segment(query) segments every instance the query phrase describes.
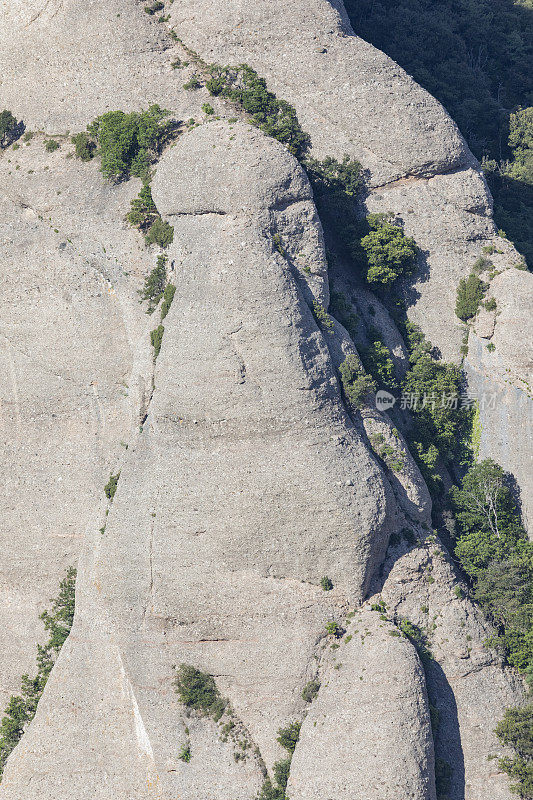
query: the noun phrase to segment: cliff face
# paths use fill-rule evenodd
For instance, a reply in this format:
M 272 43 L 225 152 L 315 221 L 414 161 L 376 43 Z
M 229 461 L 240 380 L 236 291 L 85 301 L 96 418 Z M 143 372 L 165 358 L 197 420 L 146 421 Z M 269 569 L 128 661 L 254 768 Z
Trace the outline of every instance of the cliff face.
M 284 147 L 243 122 L 230 122 L 234 109 L 212 100 L 221 118 L 185 132 L 161 158 L 152 183 L 153 199 L 175 232 L 167 252 L 170 280 L 177 287 L 155 365 L 148 332 L 159 324 L 160 310 L 147 317 L 136 295 L 156 256 L 123 220 L 140 182 L 104 183 L 96 164 L 65 159 L 73 150 L 66 136 L 57 152 L 45 154 L 42 134 L 74 132 L 108 109 L 166 105 L 176 119 L 199 118 L 208 94 L 180 89 L 189 72 L 171 69 L 180 50 L 136 2 L 43 2 L 3 7 L 1 101 L 38 133 L 27 143 L 0 156 L 4 363 L 4 532 L 1 686 L 7 698 L 30 663 L 37 629 L 30 627 L 64 569 L 80 555 L 74 626 L 46 687 L 35 718 L 8 762 L 0 788 L 5 800 L 124 798 L 250 800 L 286 753 L 276 741 L 278 728 L 304 719 L 286 790 L 290 798 L 434 799 L 445 792 L 435 782 L 435 759 L 453 769 L 446 795 L 459 800 L 510 799 L 508 782 L 487 757 L 499 751 L 492 729 L 506 707 L 521 700 L 520 683 L 483 644 L 491 631 L 471 603 L 455 595 L 456 576 L 443 551 L 424 543 L 430 519 L 430 495 L 401 437 L 385 415 L 368 406 L 355 415 L 344 403 L 336 369 L 357 348 L 341 324 L 317 325 L 312 304 L 329 305 L 328 270 L 321 227 L 306 174 Z M 461 331 L 453 312 L 456 284 L 495 235 L 488 192 L 474 160 L 445 111 L 388 58 L 352 35 L 341 3 L 281 4 L 199 3 L 186 0 L 164 9 L 184 43 L 208 61 L 252 64 L 296 109 L 317 156 L 351 154 L 368 170 L 368 210 L 393 210 L 425 251 L 408 312 L 447 356 L 457 357 Z M 507 392 L 526 392 L 528 359 L 518 356 L 511 329 L 517 318 L 505 298 L 530 291 L 530 275 L 511 268 L 517 254 L 504 243 L 501 272 L 490 285 L 501 310 L 494 327 L 498 371 L 472 334 L 467 369 L 474 392 L 508 379 Z M 187 713 L 173 688 L 174 666 L 184 662 L 210 673 L 233 709 L 219 720 Z M 527 485 L 526 447 L 516 448 L 524 421 L 482 410 L 482 453 L 493 456 Z M 433 637 L 433 657 L 429 666 L 390 620 L 408 617 Z M 377 433 L 396 444 L 402 465 L 395 472 L 374 454 L 370 438 Z M 378 303 L 377 315 L 401 369 L 407 358 L 400 335 Z M 120 482 L 112 505 L 107 509 L 102 486 L 120 469 Z M 374 593 L 386 601 L 387 616 L 363 603 Z M 321 684 L 311 706 L 301 695 L 310 680 Z M 442 726 L 431 735 L 430 707 L 438 708 Z M 488 434 L 508 424 L 505 442 Z M 402 529 L 416 545 L 396 544 Z M 326 575 L 334 589 L 319 587 Z

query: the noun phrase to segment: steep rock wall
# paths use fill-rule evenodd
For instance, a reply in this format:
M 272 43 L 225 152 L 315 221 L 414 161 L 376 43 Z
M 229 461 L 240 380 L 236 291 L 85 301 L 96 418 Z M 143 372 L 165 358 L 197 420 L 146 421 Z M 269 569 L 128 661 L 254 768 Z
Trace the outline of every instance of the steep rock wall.
M 404 224 L 406 232 L 414 237 L 422 251 L 418 272 L 402 288 L 410 319 L 419 325 L 445 359 L 459 361 L 463 326 L 454 313 L 457 287 L 461 278 L 469 273 L 484 246 L 495 245 L 504 251 L 507 268 L 520 260 L 515 250 L 498 236 L 492 216 L 492 199 L 478 165 L 445 110 L 388 57 L 354 35 L 341 2 L 322 0 L 286 4 L 279 0 L 249 7 L 239 0 L 209 3 L 208 8 L 195 0 L 186 0 L 170 9 L 171 23 L 185 43 L 195 49 L 208 62 L 236 64 L 247 62 L 266 78 L 270 87 L 294 105 L 303 126 L 311 135 L 314 155 L 342 157 L 345 152 L 359 160 L 367 171 L 369 190 L 366 205 L 370 212 L 393 212 Z M 511 454 L 521 449 L 522 427 L 507 419 Z M 519 480 L 524 480 L 523 458 L 510 455 L 505 461 Z M 489 434 L 483 439 L 485 452 L 497 460 L 500 452 Z M 533 277 L 526 272 L 523 289 L 530 298 L 533 294 Z M 533 347 L 533 334 L 528 320 L 525 345 L 530 353 Z
M 78 162 L 66 161 L 57 153 L 43 160 L 42 139 L 0 158 L 0 244 L 2 264 L 2 302 L 0 312 L 0 361 L 4 378 L 1 391 L 2 479 L 2 523 L 0 537 L 4 554 L 0 568 L 2 591 L 0 638 L 3 656 L 0 683 L 1 708 L 19 684 L 21 674 L 34 670 L 35 644 L 44 630 L 37 616 L 46 608 L 66 567 L 76 563 L 87 525 L 103 493 L 103 488 L 148 392 L 151 369 L 147 347 L 145 362 L 137 346 L 145 340 L 147 323 L 125 271 L 129 269 L 135 275 L 145 270 L 152 260 L 123 224 L 121 209 L 127 204 L 134 185 L 114 190 L 103 186 L 95 164 L 87 169 Z
M 399 621 L 406 620 L 419 627 L 430 655 L 424 663 L 429 699 L 434 708 L 435 755 L 441 766 L 439 772 L 444 777 L 439 791 L 453 800 L 484 800 L 490 786 L 490 796 L 502 800 L 512 797 L 507 776 L 498 769 L 497 754 L 504 755 L 494 732 L 495 722 L 501 718 L 506 708 L 522 702 L 523 690 L 520 681 L 512 670 L 502 666 L 498 657 L 486 647 L 486 641 L 494 632 L 481 613 L 466 596 L 465 588 L 457 580 L 451 560 L 434 534 L 430 534 L 424 543 L 411 548 L 401 542 L 391 547 L 384 565 L 381 598 L 387 609 L 387 614 Z
M 78 600 L 77 623 L 65 655 L 57 665 L 35 724 L 11 758 L 1 788 L 2 797 L 29 797 L 29 776 L 38 771 L 41 797 L 95 797 L 94 758 L 86 759 L 87 744 L 102 732 L 102 719 L 83 696 L 72 702 L 63 692 L 65 671 L 68 686 L 88 679 L 111 708 L 137 708 L 154 759 L 150 760 L 131 732 L 122 731 L 124 751 L 110 762 L 116 797 L 129 797 L 130 781 L 159 775 L 146 796 L 194 797 L 200 788 L 218 798 L 248 797 L 261 774 L 252 758 L 235 767 L 227 781 L 198 777 L 204 768 L 200 753 L 193 751 L 190 768 L 176 759 L 186 728 L 172 689 L 172 665 L 182 661 L 212 671 L 269 768 L 280 755 L 276 728 L 302 714 L 301 688 L 313 673 L 317 644 L 325 636 L 325 622 L 342 614 L 363 596 L 387 546 L 389 533 L 400 520 L 391 488 L 343 406 L 324 337 L 286 260 L 277 254 L 271 238 L 277 213 L 293 219 L 292 234 L 299 239 L 318 284 L 325 279 L 325 260 L 319 225 L 305 173 L 280 145 L 243 124 L 212 123 L 187 135 L 161 160 L 153 187 L 154 200 L 175 226 L 175 239 L 168 256 L 175 261 L 176 296 L 165 323 L 165 332 L 155 374 L 155 390 L 143 431 L 127 452 L 105 532 L 87 543 L 95 565 L 85 569 Z M 50 768 L 71 724 L 71 767 Z M 206 185 L 198 164 L 217 163 L 221 181 Z M 45 725 L 46 708 L 60 707 L 61 737 L 56 739 L 54 721 Z M 329 574 L 336 588 L 325 593 L 318 584 L 321 577 Z M 116 686 L 123 680 L 132 686 L 118 705 Z M 217 731 L 203 728 L 202 736 L 216 748 Z M 85 720 L 83 742 L 77 735 L 81 719 Z M 96 797 L 109 797 L 107 787 L 99 788 Z M 89 652 L 95 653 L 93 666 L 85 667 Z M 63 789 L 73 772 L 75 783 Z

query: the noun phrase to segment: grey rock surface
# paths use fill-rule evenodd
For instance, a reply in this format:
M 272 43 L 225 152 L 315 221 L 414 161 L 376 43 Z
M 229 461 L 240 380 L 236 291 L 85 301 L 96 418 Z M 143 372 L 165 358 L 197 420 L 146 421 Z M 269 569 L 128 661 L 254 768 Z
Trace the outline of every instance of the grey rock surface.
M 167 51 L 172 44 L 163 27 L 143 12 L 143 6 L 135 0 L 113 0 L 103 3 L 96 0 L 31 0 L 14 3 L 3 0 L 0 4 L 0 93 L 3 105 L 11 109 L 16 116 L 23 119 L 28 130 L 42 129 L 49 133 L 75 132 L 81 130 L 99 114 L 119 108 L 129 110 L 155 103 L 173 108 L 181 87 L 178 78 L 171 68 Z
M 342 3 L 317 0 L 287 4 L 279 0 L 247 8 L 240 0 L 217 0 L 206 5 L 193 0 L 185 0 L 170 9 L 171 22 L 180 37 L 209 63 L 232 64 L 248 63 L 267 79 L 269 87 L 294 105 L 304 129 L 310 133 L 314 155 L 342 157 L 346 153 L 359 160 L 367 172 L 369 188 L 366 206 L 370 212 L 393 212 L 422 250 L 417 272 L 401 290 L 408 307 L 409 319 L 418 324 L 446 360 L 459 361 L 463 326 L 454 313 L 458 281 L 469 273 L 484 246 L 495 245 L 504 251 L 503 259 L 507 268 L 519 260 L 515 249 L 498 236 L 492 216 L 492 199 L 478 164 L 442 107 L 389 58 L 353 34 Z M 521 448 L 522 426 L 506 420 L 512 450 Z M 509 466 L 528 495 L 531 481 L 524 483 L 522 458 L 510 459 Z M 531 360 L 532 340 L 523 343 Z
M 478 400 L 480 429 L 479 458 L 492 458 L 512 474 L 517 483 L 524 520 L 531 535 L 533 528 L 533 483 L 531 479 L 533 463 L 533 359 L 531 354 L 533 349 L 533 276 L 527 271 L 508 269 L 495 276 L 491 283 L 488 295 L 496 300 L 496 311 L 491 313 L 491 324 L 488 328 L 478 316 L 468 338 L 468 354 L 464 363 L 470 394 Z
M 335 660 L 321 676 L 322 682 L 318 695 L 304 721 L 291 765 L 287 794 L 295 800 L 319 800 L 325 797 L 334 797 L 340 800 L 408 800 L 435 800 L 434 759 L 430 719 L 424 672 L 413 646 L 376 612 L 365 607 L 357 612 L 347 628 L 347 639 L 335 653 Z
M 512 797 L 507 776 L 498 770 L 498 760 L 491 757 L 504 754 L 494 732 L 495 724 L 502 716 L 507 707 L 521 703 L 523 696 L 521 682 L 513 670 L 503 667 L 496 656 L 484 644 L 494 631 L 466 595 L 466 589 L 457 579 L 451 561 L 435 536 L 430 534 L 423 544 L 410 548 L 401 543 L 391 548 L 384 566 L 385 580 L 380 594 L 387 607 L 387 614 L 398 620 L 407 620 L 419 627 L 432 657 L 425 661 L 426 678 L 430 702 L 438 712 L 435 741 L 435 754 L 450 777 L 440 789 L 453 800 L 485 800 L 490 786 L 490 796 L 496 800 L 508 800 Z
M 176 756 L 183 741 L 183 726 L 172 689 L 173 664 L 188 662 L 212 673 L 269 768 L 280 755 L 276 729 L 302 713 L 301 689 L 313 673 L 317 643 L 324 636 L 325 624 L 362 598 L 383 555 L 397 515 L 392 489 L 344 409 L 328 349 L 288 261 L 275 250 L 272 241 L 277 214 L 298 203 L 305 220 L 314 215 L 310 189 L 302 170 L 282 146 L 243 124 L 212 123 L 187 134 L 161 161 L 153 187 L 154 200 L 175 226 L 175 238 L 168 255 L 176 262 L 177 291 L 166 324 L 148 419 L 127 452 L 105 532 L 87 545 L 95 566 L 84 570 L 87 590 L 79 595 L 77 616 L 84 633 L 72 636 L 72 656 L 62 658 L 47 689 L 48 704 L 61 706 L 62 727 L 84 725 L 85 742 L 73 741 L 72 761 L 81 765 L 74 792 L 76 798 L 92 797 L 94 766 L 83 754 L 101 727 L 88 700 L 74 705 L 63 695 L 63 671 L 78 671 L 87 658 L 78 652 L 85 646 L 114 652 L 115 664 L 99 671 L 97 681 L 104 701 L 113 699 L 121 664 L 132 688 L 124 702 L 137 709 L 152 750 L 163 797 L 193 798 L 210 787 L 193 776 L 204 768 L 201 745 L 186 769 L 176 769 Z M 44 703 L 30 735 L 13 754 L 6 776 L 6 797 L 28 797 L 27 781 L 35 753 L 56 753 L 53 728 L 43 728 Z M 238 151 L 244 171 L 235 177 L 235 193 L 217 195 L 217 213 L 206 213 L 200 185 L 195 203 L 189 199 L 197 165 L 207 161 L 214 147 L 223 175 Z M 212 786 L 213 798 L 248 797 L 259 778 L 256 763 L 246 761 Z M 114 773 L 125 770 L 129 780 L 117 778 L 115 797 L 128 797 L 130 776 L 148 775 L 145 751 L 123 732 L 126 756 L 113 762 Z M 317 219 L 314 231 L 301 223 L 290 230 L 304 251 L 315 251 L 316 275 L 326 268 Z M 68 774 L 55 769 L 40 781 L 40 796 L 53 798 Z M 331 576 L 335 589 L 325 593 L 318 584 L 323 575 Z M 224 773 L 224 759 L 212 761 Z M 242 173 L 250 180 L 240 187 Z
M 455 126 L 442 107 L 389 58 L 352 33 L 342 3 L 319 0 L 286 4 L 279 0 L 246 8 L 239 0 L 209 3 L 209 8 L 195 0 L 186 0 L 170 9 L 171 23 L 186 45 L 195 49 L 206 61 L 227 64 L 250 63 L 277 94 L 293 104 L 304 129 L 311 135 L 314 155 L 342 157 L 346 153 L 360 161 L 367 173 L 371 191 L 366 204 L 371 211 L 392 211 L 403 219 L 407 233 L 414 236 L 427 254 L 408 296 L 411 316 L 449 359 L 459 357 L 460 326 L 454 315 L 455 291 L 459 278 L 467 273 L 486 239 L 495 235 L 489 194 L 476 162 Z M 316 52 L 319 43 L 325 52 Z
M 354 797 L 435 800 L 425 681 L 442 720 L 435 744 L 437 758 L 453 765 L 450 800 L 510 800 L 508 781 L 486 757 L 499 751 L 492 729 L 506 706 L 522 701 L 521 684 L 481 643 L 491 631 L 470 602 L 456 597 L 453 570 L 438 548 L 391 549 L 380 576 L 390 534 L 429 521 L 431 502 L 419 471 L 391 421 L 368 405 L 351 414 L 344 404 L 336 370 L 343 356 L 361 345 L 333 319 L 331 331 L 314 320 L 313 301 L 329 306 L 329 286 L 322 231 L 306 175 L 283 147 L 244 123 L 209 122 L 184 134 L 162 158 L 153 182 L 153 198 L 176 232 L 168 252 L 170 277 L 177 289 L 155 367 L 148 339 L 159 313 L 147 318 L 136 294 L 157 256 L 123 220 L 140 182 L 104 183 L 96 162 L 84 165 L 72 158 L 68 136 L 108 109 L 165 105 L 177 119 L 201 118 L 207 91 L 185 92 L 181 86 L 197 67 L 171 68 L 180 49 L 138 2 L 59 0 L 0 1 L 0 91 L 3 103 L 37 133 L 29 143 L 0 154 L 1 362 L 4 380 L 1 402 L 3 501 L 0 701 L 4 702 L 32 664 L 41 611 L 85 542 L 78 580 L 75 624 L 39 704 L 38 714 L 9 760 L 0 789 L 4 800 L 251 800 L 284 752 L 276 741 L 277 728 L 305 715 L 301 688 L 319 675 L 323 686 L 303 725 L 290 778 L 290 797 Z M 414 285 L 403 287 L 413 318 L 448 358 L 456 358 L 463 328 L 453 314 L 456 286 L 488 243 L 504 249 L 490 291 L 498 303 L 493 329 L 479 316 L 466 364 L 471 390 L 479 397 L 502 386 L 505 404 L 482 412 L 481 456 L 491 455 L 517 476 L 529 511 L 527 435 L 531 432 L 517 397 L 530 405 L 530 313 L 515 298 L 531 297 L 531 276 L 508 267 L 518 259 L 511 245 L 496 237 L 488 191 L 474 159 L 444 109 L 388 58 L 352 34 L 340 1 L 284 4 L 182 0 L 166 8 L 179 35 L 208 61 L 249 63 L 268 79 L 269 87 L 294 104 L 318 156 L 351 154 L 369 171 L 368 210 L 394 212 L 424 251 Z M 324 625 L 343 619 L 370 591 L 381 590 L 391 614 L 408 617 L 427 631 L 436 657 L 424 673 L 412 646 L 367 608 L 361 614 L 366 629 L 330 653 Z M 182 661 L 211 672 L 233 708 L 243 749 L 212 720 L 185 712 L 173 689 L 174 666 Z M 401 376 L 407 367 L 406 349 L 388 313 L 341 270 L 335 275 L 366 324 L 375 316 Z M 388 468 L 371 442 L 376 435 L 396 449 L 402 468 Z M 107 510 L 102 490 L 111 470 L 122 473 L 114 503 Z M 43 132 L 64 134 L 59 151 L 45 153 Z M 210 100 L 224 117 L 235 116 L 231 104 Z M 325 574 L 334 582 L 332 592 L 319 588 Z M 190 763 L 178 756 L 190 742 Z M 485 349 L 489 333 L 497 351 Z
M 123 447 L 149 385 L 151 370 L 149 349 L 145 346 L 147 322 L 136 297 L 137 275 L 153 261 L 154 256 L 141 250 L 135 234 L 124 226 L 123 219 L 134 185 L 115 189 L 104 186 L 96 167 L 65 160 L 63 149 L 45 158 L 42 138 L 36 137 L 28 146 L 0 156 L 0 243 L 2 274 L 2 302 L 0 310 L 0 363 L 3 377 L 0 399 L 2 518 L 0 538 L 4 554 L 0 568 L 2 592 L 0 639 L 3 657 L 0 678 L 0 707 L 19 686 L 21 673 L 34 671 L 36 641 L 44 635 L 38 616 L 50 603 L 66 567 L 76 563 L 89 519 Z M 130 279 L 123 273 L 128 269 L 133 273 Z

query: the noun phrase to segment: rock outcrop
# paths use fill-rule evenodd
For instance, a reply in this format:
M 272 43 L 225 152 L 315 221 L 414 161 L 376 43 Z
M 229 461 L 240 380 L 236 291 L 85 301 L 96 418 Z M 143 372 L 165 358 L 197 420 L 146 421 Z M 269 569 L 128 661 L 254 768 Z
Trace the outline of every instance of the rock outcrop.
M 418 324 L 445 359 L 459 361 L 463 329 L 454 312 L 457 287 L 461 278 L 468 274 L 485 246 L 496 245 L 505 252 L 507 268 L 518 260 L 515 250 L 498 236 L 492 216 L 492 199 L 477 162 L 443 108 L 389 58 L 353 34 L 341 1 L 317 0 L 287 4 L 279 0 L 245 9 L 240 0 L 219 0 L 205 5 L 194 0 L 185 0 L 170 9 L 171 22 L 184 42 L 210 63 L 233 64 L 248 63 L 266 78 L 270 87 L 293 104 L 304 129 L 311 134 L 314 155 L 342 157 L 345 153 L 359 160 L 367 172 L 369 190 L 365 206 L 372 212 L 393 212 L 423 251 L 415 277 L 402 287 L 410 320 Z M 527 492 L 522 451 L 523 426 L 509 419 L 507 464 Z M 501 451 L 485 427 L 482 435 L 484 452 L 497 460 Z M 523 289 L 530 298 L 533 293 L 533 278 L 526 272 Z M 531 360 L 533 337 L 529 321 L 526 347 Z
M 429 699 L 434 709 L 435 754 L 437 761 L 437 773 L 441 780 L 439 793 L 456 800 L 482 800 L 487 797 L 487 786 L 490 786 L 490 796 L 498 800 L 510 797 L 507 776 L 499 770 L 496 755 L 503 755 L 494 731 L 495 722 L 501 718 L 506 708 L 521 702 L 523 688 L 512 670 L 505 668 L 485 644 L 494 631 L 466 595 L 465 587 L 458 581 L 451 560 L 434 534 L 429 534 L 423 544 L 407 548 L 405 541 L 393 544 L 384 565 L 384 581 L 380 596 L 386 607 L 386 613 L 398 621 L 406 620 L 419 628 L 423 648 L 427 653 L 424 662 Z
M 533 332 L 532 328 L 533 308 L 532 275 L 522 270 L 508 269 L 493 277 L 487 297 L 495 300 L 496 308 L 490 312 L 481 307 L 468 339 L 468 352 L 464 364 L 470 392 L 478 401 L 480 430 L 479 441 L 479 455 L 481 459 L 491 457 L 512 474 L 516 481 L 524 518 L 531 534 L 533 530 L 533 484 L 531 480 L 533 443 Z
M 43 631 L 38 616 L 55 592 L 66 567 L 76 563 L 83 538 L 106 482 L 150 388 L 151 367 L 147 350 L 144 363 L 138 345 L 147 338 L 147 321 L 124 271 L 140 274 L 150 265 L 151 257 L 140 248 L 135 234 L 124 227 L 122 210 L 134 192 L 134 186 L 104 187 L 95 165 L 88 168 L 59 154 L 44 157 L 42 139 L 1 157 L 0 236 L 2 259 L 2 289 L 0 355 L 3 377 L 1 403 L 3 513 L 1 539 L 4 554 L 1 565 L 2 602 L 0 634 L 3 655 L 0 688 L 2 708 L 23 674 L 33 669 L 35 642 Z
M 213 123 L 187 134 L 161 161 L 153 186 L 154 201 L 174 225 L 175 237 L 168 256 L 175 261 L 176 296 L 165 322 L 163 345 L 157 363 L 154 394 L 142 432 L 129 447 L 105 531 L 88 544 L 96 559 L 79 600 L 81 622 L 71 635 L 69 650 L 57 666 L 31 734 L 11 759 L 2 784 L 6 798 L 29 796 L 25 776 L 36 752 L 45 754 L 50 768 L 40 768 L 40 796 L 57 798 L 69 775 L 51 767 L 59 740 L 43 720 L 46 708 L 59 704 L 62 733 L 81 724 L 92 742 L 102 726 L 83 695 L 72 704 L 63 694 L 62 671 L 80 671 L 77 680 L 85 680 L 86 649 L 111 655 L 95 656 L 90 682 L 99 687 L 103 704 L 116 705 L 117 687 L 127 682 L 131 689 L 122 700 L 139 713 L 154 760 L 146 763 L 146 747 L 139 749 L 135 771 L 127 758 L 114 760 L 112 773 L 157 775 L 152 795 L 194 797 L 199 787 L 189 779 L 189 766 L 176 767 L 183 724 L 172 691 L 172 664 L 188 662 L 213 673 L 268 767 L 277 758 L 276 729 L 302 711 L 301 691 L 312 668 L 316 646 L 328 621 L 362 598 L 385 551 L 396 513 L 392 490 L 344 408 L 325 340 L 286 260 L 273 247 L 277 216 L 283 216 L 318 281 L 326 273 L 321 233 L 306 175 L 282 146 L 245 125 Z M 85 760 L 85 740 L 79 753 L 71 747 L 71 762 L 76 764 L 76 783 L 67 789 L 78 797 L 94 797 L 93 759 Z M 251 793 L 247 761 L 224 789 L 224 780 L 212 789 L 216 798 Z M 115 797 L 129 797 L 129 783 L 117 776 Z M 123 745 L 130 754 L 139 746 L 132 727 Z M 212 161 L 214 184 L 205 184 L 203 168 Z M 326 594 L 318 584 L 326 574 L 336 588 Z
M 396 800 L 401 797 L 419 800 L 436 800 L 433 745 L 424 672 L 414 648 L 391 624 L 382 620 L 377 612 L 365 608 L 356 613 L 348 628 L 347 640 L 336 652 L 337 660 L 322 677 L 322 687 L 302 726 L 299 742 L 292 761 L 287 794 L 296 800 L 313 800 L 331 796 L 343 800 Z
M 230 104 L 210 98 L 223 121 L 201 115 L 207 92 L 182 90 L 198 63 L 182 67 L 183 48 L 167 35 L 170 26 L 205 62 L 249 63 L 267 78 L 269 87 L 294 104 L 317 157 L 348 154 L 362 161 L 368 180 L 367 210 L 394 212 L 424 251 L 414 283 L 403 287 L 410 314 L 447 358 L 457 358 L 464 329 L 454 315 L 456 286 L 488 243 L 503 249 L 501 271 L 490 283 L 498 311 L 481 311 L 470 334 L 466 374 L 477 398 L 499 386 L 505 397 L 495 410 L 481 406 L 480 456 L 493 456 L 522 483 L 524 510 L 529 510 L 526 415 L 512 406 L 518 394 L 530 404 L 530 357 L 516 347 L 517 330 L 529 347 L 531 314 L 513 302 L 531 291 L 531 275 L 514 269 L 515 250 L 496 236 L 489 194 L 476 162 L 443 108 L 387 57 L 353 35 L 340 0 L 255 3 L 185 0 L 167 6 L 160 22 L 134 0 L 41 0 L 0 4 L 0 95 L 33 136 L 0 156 L 0 235 L 3 284 L 2 330 L 4 475 L 0 701 L 4 702 L 32 663 L 38 615 L 54 592 L 60 575 L 80 554 L 74 626 L 47 684 L 35 718 L 7 763 L 0 789 L 1 800 L 198 800 L 250 800 L 285 753 L 275 738 L 281 725 L 304 720 L 290 771 L 288 795 L 295 800 L 347 799 L 478 800 L 511 800 L 508 780 L 487 757 L 500 751 L 492 729 L 505 707 L 521 701 L 520 681 L 482 643 L 492 631 L 469 600 L 457 597 L 454 570 L 439 545 L 398 546 L 402 535 L 420 540 L 430 520 L 431 498 L 402 436 L 387 416 L 366 403 L 358 412 L 346 407 L 337 367 L 362 344 L 332 317 L 316 320 L 330 300 L 323 234 L 306 173 L 281 145 L 240 120 Z M 75 161 L 69 137 L 107 109 L 142 109 L 155 101 L 187 124 L 159 161 L 151 189 L 159 211 L 175 228 L 167 266 L 176 291 L 168 316 L 146 315 L 137 294 L 157 255 L 123 219 L 140 181 L 105 183 L 96 164 Z M 367 326 L 378 325 L 401 377 L 408 367 L 407 350 L 387 310 L 340 265 L 333 276 Z M 185 709 L 173 687 L 174 667 L 182 662 L 209 672 L 231 706 L 219 722 Z M 396 625 L 408 618 L 426 633 L 434 657 L 426 664 Z M 364 609 L 351 618 L 368 594 L 380 593 L 388 611 Z M 161 322 L 165 331 L 155 364 L 149 331 Z M 111 506 L 102 493 L 109 474 L 121 472 Z M 301 690 L 310 680 L 322 684 L 312 706 L 304 701 Z M 59 151 L 46 153 L 43 134 L 58 134 Z M 338 642 L 329 622 L 348 629 Z

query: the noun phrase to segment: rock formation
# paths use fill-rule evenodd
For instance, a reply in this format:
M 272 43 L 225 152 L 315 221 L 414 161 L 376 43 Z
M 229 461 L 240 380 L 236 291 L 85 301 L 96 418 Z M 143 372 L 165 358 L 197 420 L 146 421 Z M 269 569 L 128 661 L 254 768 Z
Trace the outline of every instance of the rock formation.
M 474 396 L 501 390 L 503 403 L 481 408 L 480 455 L 496 458 L 521 484 L 524 511 L 531 511 L 525 407 L 530 401 L 530 357 L 516 347 L 516 330 L 530 346 L 531 316 L 518 300 L 531 291 L 531 274 L 515 269 L 518 258 L 512 246 L 497 237 L 488 190 L 473 156 L 443 108 L 386 56 L 353 35 L 341 2 L 255 3 L 185 0 L 165 6 L 161 23 L 136 1 L 34 0 L 0 5 L 0 102 L 23 120 L 34 137 L 0 154 L 2 307 L 4 543 L 0 689 L 3 705 L 31 664 L 40 628 L 36 619 L 66 568 L 79 558 L 75 624 L 46 685 L 37 714 L 7 762 L 0 788 L 0 800 L 197 800 L 252 800 L 287 754 L 277 740 L 279 728 L 302 721 L 286 792 L 293 800 L 484 799 L 511 800 L 508 779 L 488 757 L 501 752 L 493 728 L 507 706 L 522 702 L 521 680 L 482 644 L 492 630 L 475 605 L 454 593 L 457 577 L 444 548 L 428 539 L 432 499 L 403 437 L 387 416 L 366 402 L 358 413 L 345 402 L 338 370 L 346 356 L 357 356 L 357 343 L 333 316 L 321 325 L 315 306 L 327 310 L 330 294 L 323 232 L 306 172 L 282 145 L 239 118 L 231 104 L 182 87 L 202 62 L 248 63 L 267 79 L 270 88 L 294 105 L 316 156 L 356 157 L 366 170 L 368 211 L 393 211 L 424 251 L 413 283 L 403 286 L 411 317 L 447 358 L 458 360 L 463 328 L 454 313 L 456 287 L 486 245 L 497 243 L 502 253 L 490 286 L 498 312 L 480 312 L 470 331 L 466 373 Z M 144 108 L 155 101 L 182 122 L 179 138 L 161 156 L 152 181 L 152 198 L 175 235 L 165 254 L 176 294 L 163 323 L 159 307 L 148 317 L 137 294 L 157 255 L 123 219 L 141 182 L 105 182 L 95 162 L 75 160 L 69 137 L 107 110 Z M 407 349 L 389 313 L 341 264 L 333 267 L 336 285 L 348 287 L 358 314 L 379 326 L 401 375 L 408 367 Z M 191 712 L 180 701 L 173 684 L 179 663 L 211 674 L 228 705 L 220 720 Z M 431 660 L 397 626 L 409 619 L 431 639 Z M 377 435 L 398 454 L 399 467 L 390 469 L 371 442 Z M 164 329 L 157 361 L 150 346 L 150 330 L 162 322 Z M 109 476 L 121 472 L 111 505 L 102 491 Z M 55 133 L 62 147 L 47 154 L 42 142 Z M 184 48 L 167 34 L 172 27 L 193 57 L 184 69 Z M 434 780 L 440 764 L 450 771 L 445 789 Z M 196 126 L 208 98 L 217 112 Z M 301 694 L 311 682 L 318 690 L 311 704 Z

